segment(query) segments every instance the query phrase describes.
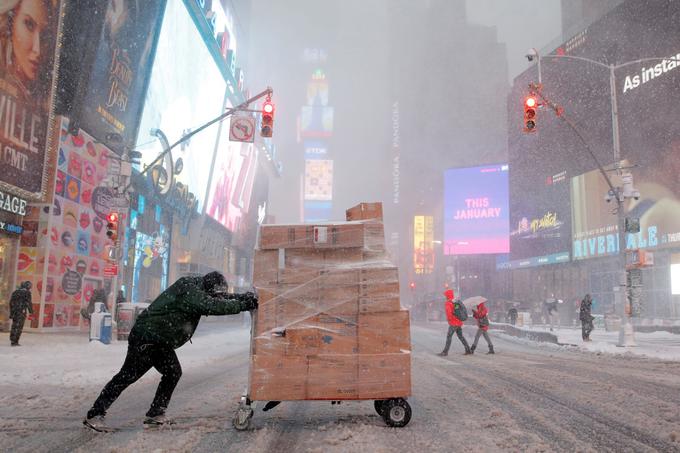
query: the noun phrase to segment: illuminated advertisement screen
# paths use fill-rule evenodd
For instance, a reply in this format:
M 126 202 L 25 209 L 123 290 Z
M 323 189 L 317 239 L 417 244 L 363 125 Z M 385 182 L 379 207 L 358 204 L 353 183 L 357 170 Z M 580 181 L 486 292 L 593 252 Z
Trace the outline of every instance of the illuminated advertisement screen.
M 509 247 L 508 164 L 498 164 L 475 167 L 450 169 L 445 172 L 444 224 L 445 236 L 444 251 L 446 255 L 509 253 Z
M 333 130 L 334 111 L 333 107 L 313 105 L 315 106 L 303 106 L 302 108 L 300 122 L 300 133 L 302 137 L 309 138 L 326 138 L 332 136 Z
M 208 50 L 185 5 L 181 0 L 171 0 L 167 3 L 137 139 L 137 149 L 143 152 L 142 164 L 150 164 L 162 150 L 160 143 L 149 132 L 156 128 L 163 131 L 171 145 L 186 134 L 218 116 L 223 110 L 226 84 L 213 58 Z M 198 200 L 198 210 L 202 209 L 211 169 L 210 165 L 217 141 L 219 126 L 215 124 L 195 135 L 172 151 L 174 160 L 181 156 L 184 164 L 182 172 L 176 177 L 178 181 L 186 185 Z
M 238 232 L 251 209 L 251 203 L 253 187 L 257 173 L 259 152 L 257 147 L 250 143 L 230 142 L 228 133 L 223 133 L 220 138 L 219 151 L 217 155 L 210 189 L 206 206 L 206 213 L 234 233 Z
M 309 159 L 305 161 L 305 200 L 330 201 L 333 197 L 333 160 L 319 160 Z
M 433 272 L 434 268 L 434 220 L 433 216 L 414 216 L 414 257 L 413 255 L 414 270 L 416 274 L 429 274 Z

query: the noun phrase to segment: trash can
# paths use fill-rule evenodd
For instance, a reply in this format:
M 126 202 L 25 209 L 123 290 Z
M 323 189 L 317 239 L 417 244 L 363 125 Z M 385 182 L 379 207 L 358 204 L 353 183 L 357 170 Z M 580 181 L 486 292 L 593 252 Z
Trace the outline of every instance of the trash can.
M 111 340 L 112 322 L 111 314 L 107 312 L 104 303 L 99 302 L 95 304 L 94 312 L 91 314 L 90 321 L 89 341 L 97 340 L 105 344 L 109 344 Z

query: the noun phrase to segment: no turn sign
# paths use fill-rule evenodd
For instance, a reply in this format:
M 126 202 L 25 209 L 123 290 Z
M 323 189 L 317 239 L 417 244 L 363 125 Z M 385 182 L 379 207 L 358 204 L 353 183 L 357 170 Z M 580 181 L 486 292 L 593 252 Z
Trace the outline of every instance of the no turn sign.
M 231 117 L 230 132 L 230 141 L 243 142 L 247 142 L 251 143 L 254 142 L 255 130 L 255 118 L 250 115 L 237 115 Z

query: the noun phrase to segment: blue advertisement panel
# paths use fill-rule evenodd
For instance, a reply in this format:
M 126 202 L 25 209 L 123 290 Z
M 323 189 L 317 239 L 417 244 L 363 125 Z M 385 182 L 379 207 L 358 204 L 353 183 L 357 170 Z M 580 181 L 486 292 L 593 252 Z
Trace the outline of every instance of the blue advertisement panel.
M 444 251 L 446 255 L 459 255 L 509 253 L 509 202 L 508 198 L 509 168 L 508 164 L 497 164 L 476 167 L 448 169 L 445 173 L 445 199 L 444 203 L 445 235 Z
M 124 145 L 130 146 L 134 142 L 137 124 L 142 106 L 144 85 L 147 78 L 158 28 L 162 15 L 164 0 L 147 0 L 143 2 L 131 0 L 110 0 L 106 8 L 104 23 L 96 54 L 93 68 L 79 121 L 82 128 L 114 150 L 121 152 Z M 107 140 L 107 134 L 119 134 L 123 140 L 118 143 Z

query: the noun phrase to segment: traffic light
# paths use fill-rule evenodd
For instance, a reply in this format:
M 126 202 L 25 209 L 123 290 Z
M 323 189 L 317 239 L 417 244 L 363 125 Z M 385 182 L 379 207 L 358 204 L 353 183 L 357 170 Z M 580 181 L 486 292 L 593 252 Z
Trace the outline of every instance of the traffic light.
M 110 212 L 107 217 L 107 229 L 106 234 L 113 242 L 117 241 L 118 237 L 118 228 L 119 216 L 117 212 Z
M 262 110 L 261 127 L 261 137 L 272 137 L 273 131 L 273 126 L 275 106 L 268 98 L 263 104 Z
M 536 124 L 536 117 L 537 113 L 538 103 L 537 97 L 533 94 L 529 94 L 525 99 L 524 104 L 524 132 L 530 133 L 535 132 Z
M 414 290 L 416 286 L 415 282 L 411 282 L 409 286 L 411 290 Z

